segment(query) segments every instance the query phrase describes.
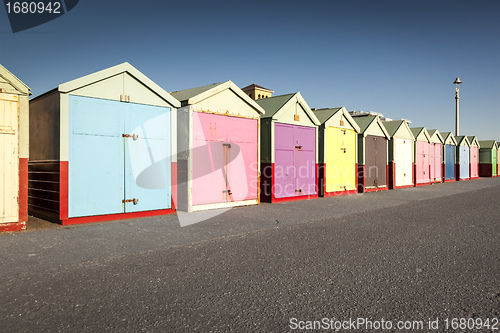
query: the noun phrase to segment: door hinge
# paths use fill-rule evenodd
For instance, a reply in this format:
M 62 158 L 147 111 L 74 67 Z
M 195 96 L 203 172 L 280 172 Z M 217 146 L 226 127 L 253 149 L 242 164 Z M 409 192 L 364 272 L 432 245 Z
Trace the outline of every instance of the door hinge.
M 139 199 L 133 198 L 134 199 L 130 199 L 122 200 L 122 203 L 134 203 L 132 204 L 137 205 L 139 201 Z

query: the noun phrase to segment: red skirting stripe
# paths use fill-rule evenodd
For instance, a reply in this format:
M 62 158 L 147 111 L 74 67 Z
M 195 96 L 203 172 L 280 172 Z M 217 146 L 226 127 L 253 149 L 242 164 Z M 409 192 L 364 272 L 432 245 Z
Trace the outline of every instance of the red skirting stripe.
M 69 166 L 68 161 L 60 161 L 60 186 L 59 184 L 60 189 L 59 194 L 60 198 L 59 207 L 59 218 L 61 221 L 68 220 L 68 205 L 69 191 L 68 187 L 69 171 Z
M 165 209 L 163 210 L 157 210 L 138 212 L 114 214 L 105 215 L 91 216 L 82 217 L 68 218 L 60 221 L 62 225 L 67 225 L 88 223 L 118 220 L 136 218 L 161 215 L 174 214 L 176 209 Z
M 2 223 L 0 223 L 0 232 L 9 232 L 26 230 L 26 221 L 24 221 L 22 222 Z
M 365 188 L 364 192 L 375 192 L 380 191 L 387 190 L 389 189 L 387 185 L 386 187 L 370 188 Z
M 356 194 L 359 192 L 356 190 L 347 190 L 345 191 L 340 191 L 328 192 L 324 192 L 324 197 L 331 197 L 340 196 Z

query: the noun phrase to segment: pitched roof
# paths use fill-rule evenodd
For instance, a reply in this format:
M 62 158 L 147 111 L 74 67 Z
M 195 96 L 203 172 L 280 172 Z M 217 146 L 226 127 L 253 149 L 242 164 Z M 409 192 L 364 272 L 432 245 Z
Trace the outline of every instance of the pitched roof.
M 428 130 L 429 135 L 431 139 L 431 143 L 433 137 L 436 136 L 440 142 L 441 143 L 445 142 L 444 141 L 443 137 L 437 129 L 432 129 L 434 130 Z
M 186 102 L 191 98 L 195 96 L 199 95 L 207 91 L 224 83 L 225 82 L 218 82 L 220 83 L 215 83 L 203 86 L 177 91 L 171 92 L 170 94 L 174 97 L 181 102 Z M 194 104 L 192 103 L 187 103 L 190 104 Z
M 480 147 L 480 145 L 478 141 L 476 136 L 467 136 L 467 137 L 469 141 L 471 146 L 476 146 Z
M 176 98 L 180 101 L 182 106 L 195 104 L 219 93 L 226 90 L 230 90 L 242 99 L 259 113 L 263 115 L 266 111 L 253 100 L 231 81 L 230 80 L 220 83 L 216 83 L 204 86 L 192 88 L 180 91 L 172 92 L 171 95 Z
M 59 85 L 58 88 L 59 92 L 67 93 L 85 86 L 120 74 L 126 72 L 153 91 L 169 103 L 175 107 L 180 107 L 180 102 L 162 88 L 127 62 L 121 64 L 96 72 Z
M 276 113 L 294 96 L 295 96 L 295 93 L 291 93 L 293 94 L 290 94 L 275 96 L 263 99 L 256 100 L 256 103 L 260 105 L 261 107 L 265 109 L 266 113 L 265 112 L 265 117 L 271 117 Z
M 318 119 L 322 124 L 324 123 L 331 117 L 340 110 L 343 108 L 339 107 L 337 108 L 327 108 L 315 110 L 313 111 L 316 116 Z
M 348 122 L 358 134 L 360 129 L 360 128 L 353 118 L 345 108 L 346 107 L 341 107 L 337 108 L 326 108 L 312 111 L 316 116 L 320 122 L 321 124 L 325 124 L 328 120 L 338 113 L 341 113 L 341 117 L 343 115 Z
M 482 140 L 480 142 L 479 140 L 480 147 L 486 149 L 497 149 L 497 144 L 495 140 Z
M 258 100 L 254 101 L 264 109 L 266 113 L 261 118 L 267 118 L 272 117 L 273 119 L 277 119 L 281 116 L 280 112 L 286 110 L 286 104 L 291 103 L 295 103 L 300 105 L 308 116 L 311 121 L 316 125 L 322 125 L 318 119 L 301 95 L 300 92 L 295 92 L 297 93 L 282 95 Z
M 384 125 L 391 138 L 395 135 L 395 134 L 402 126 L 407 128 L 410 134 L 413 136 L 413 135 L 407 124 L 406 120 L 395 120 L 391 121 L 387 121 L 383 122 Z
M 353 117 L 354 121 L 356 122 L 360 129 L 359 133 L 362 134 L 373 124 L 371 123 L 378 123 L 382 131 L 388 140 L 390 138 L 389 133 L 388 133 L 379 116 L 373 115 L 365 115 L 363 116 L 359 116 Z
M 442 132 L 441 134 L 443 138 L 443 141 L 445 144 L 448 138 L 449 137 L 450 137 L 452 141 L 455 144 L 453 145 L 457 145 L 457 142 L 452 132 Z
M 410 128 L 410 129 L 412 133 L 415 138 L 415 139 L 423 133 L 425 137 L 429 142 L 430 140 L 430 136 L 428 132 L 425 127 L 417 127 L 415 128 Z
M 30 90 L 31 89 L 13 74 L 3 66 L 0 63 L 0 76 L 16 90 L 20 93 L 29 95 L 31 94 Z
M 462 142 L 464 142 L 468 145 L 466 146 L 470 146 L 470 142 L 467 137 L 468 136 L 456 136 L 455 138 L 457 142 L 457 145 L 462 145 Z

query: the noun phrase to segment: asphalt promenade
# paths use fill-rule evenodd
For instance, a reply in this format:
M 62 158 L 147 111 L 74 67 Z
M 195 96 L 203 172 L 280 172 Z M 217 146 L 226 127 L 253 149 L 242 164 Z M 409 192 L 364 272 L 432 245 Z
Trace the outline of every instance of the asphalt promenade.
M 391 323 L 392 327 L 384 331 L 399 331 L 394 325 L 405 324 L 408 331 L 468 331 L 451 329 L 453 318 L 489 320 L 491 325 L 500 315 L 500 178 L 472 180 L 405 189 L 305 201 L 234 208 L 229 210 L 126 220 L 62 227 L 30 217 L 28 231 L 0 234 L 0 332 L 196 332 L 278 332 L 295 331 L 321 324 L 324 331 L 335 331 L 332 325 L 345 324 L 338 331 L 376 332 L 374 326 Z M 351 326 L 354 320 L 365 320 L 365 325 Z

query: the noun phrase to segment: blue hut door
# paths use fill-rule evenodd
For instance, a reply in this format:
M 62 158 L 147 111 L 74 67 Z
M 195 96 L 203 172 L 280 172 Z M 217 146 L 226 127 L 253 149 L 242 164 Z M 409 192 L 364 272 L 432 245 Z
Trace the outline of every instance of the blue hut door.
M 166 112 L 164 107 L 135 104 L 128 104 L 129 109 L 125 118 L 125 135 L 124 139 L 125 145 L 125 208 L 125 212 L 131 212 L 166 209 L 171 208 L 171 156 L 170 123 L 170 112 Z
M 464 146 L 460 146 L 460 157 L 459 155 L 460 161 L 460 179 L 466 179 L 470 178 L 470 168 L 469 163 L 470 165 L 469 158 L 469 147 Z
M 158 107 L 76 96 L 69 96 L 69 152 L 68 217 L 72 217 L 100 215 L 171 208 L 170 169 L 170 109 Z
M 446 146 L 445 144 L 445 180 L 450 180 L 455 179 L 455 146 L 447 144 Z

